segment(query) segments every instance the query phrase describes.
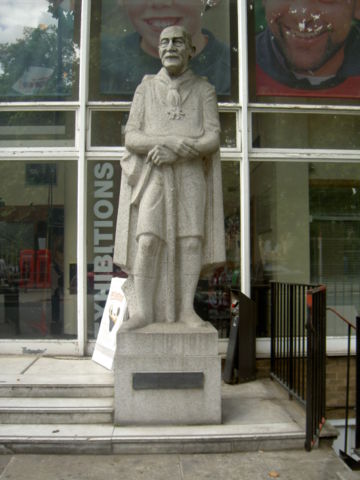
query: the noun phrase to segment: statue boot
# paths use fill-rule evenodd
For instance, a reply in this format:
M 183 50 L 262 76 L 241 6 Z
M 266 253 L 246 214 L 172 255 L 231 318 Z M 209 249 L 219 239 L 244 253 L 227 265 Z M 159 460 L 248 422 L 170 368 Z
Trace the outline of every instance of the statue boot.
M 184 241 L 180 248 L 179 263 L 179 271 L 178 284 L 180 288 L 178 304 L 178 320 L 193 328 L 205 326 L 207 322 L 206 322 L 194 311 L 194 298 L 200 274 L 201 266 L 201 242 L 200 238 L 189 238 L 180 239 Z

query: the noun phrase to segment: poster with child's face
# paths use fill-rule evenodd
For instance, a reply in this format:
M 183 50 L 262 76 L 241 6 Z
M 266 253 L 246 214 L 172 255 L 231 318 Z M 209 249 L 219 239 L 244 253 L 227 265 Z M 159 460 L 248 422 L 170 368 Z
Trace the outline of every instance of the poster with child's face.
M 255 16 L 256 30 L 256 95 L 261 96 L 297 96 L 355 98 L 360 97 L 360 15 L 360 0 L 256 0 Z
M 119 95 L 123 97 L 132 96 L 137 86 L 145 75 L 158 73 L 162 66 L 158 54 L 159 33 L 166 27 L 172 25 L 184 25 L 191 35 L 196 51 L 190 63 L 190 67 L 196 74 L 207 77 L 208 81 L 214 85 L 218 95 L 230 100 L 232 96 L 236 101 L 237 79 L 237 51 L 231 52 L 230 45 L 234 35 L 231 26 L 231 5 L 236 9 L 236 1 L 230 0 L 103 0 L 101 6 L 100 61 L 100 93 L 115 96 Z

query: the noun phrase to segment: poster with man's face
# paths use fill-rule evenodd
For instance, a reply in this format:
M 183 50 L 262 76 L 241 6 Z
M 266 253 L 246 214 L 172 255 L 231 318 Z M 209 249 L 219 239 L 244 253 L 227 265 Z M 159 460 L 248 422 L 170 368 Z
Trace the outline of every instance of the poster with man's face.
M 206 77 L 214 86 L 218 95 L 228 99 L 232 98 L 236 100 L 237 93 L 237 75 L 236 62 L 237 52 L 231 53 L 230 43 L 235 40 L 231 36 L 231 8 L 236 9 L 236 3 L 232 0 L 174 0 L 168 3 L 161 0 L 102 0 L 101 7 L 100 54 L 100 73 L 99 90 L 101 94 L 131 98 L 137 86 L 145 75 L 158 73 L 162 66 L 158 53 L 159 35 L 164 28 L 171 25 L 183 25 L 190 32 L 195 48 L 195 54 L 190 63 L 190 68 L 197 74 Z
M 256 95 L 261 96 L 300 96 L 358 98 L 360 94 L 360 0 L 256 0 L 255 9 L 256 35 Z

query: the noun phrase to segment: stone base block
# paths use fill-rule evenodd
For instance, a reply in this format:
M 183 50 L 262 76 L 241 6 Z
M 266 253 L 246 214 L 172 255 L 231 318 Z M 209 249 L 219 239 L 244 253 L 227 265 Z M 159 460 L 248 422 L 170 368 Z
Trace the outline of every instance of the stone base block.
M 209 324 L 205 327 L 194 329 L 181 324 L 153 324 L 138 330 L 126 332 L 119 331 L 117 339 L 117 349 L 114 364 L 115 402 L 115 425 L 201 425 L 221 423 L 221 367 L 218 352 L 218 335 L 216 329 Z

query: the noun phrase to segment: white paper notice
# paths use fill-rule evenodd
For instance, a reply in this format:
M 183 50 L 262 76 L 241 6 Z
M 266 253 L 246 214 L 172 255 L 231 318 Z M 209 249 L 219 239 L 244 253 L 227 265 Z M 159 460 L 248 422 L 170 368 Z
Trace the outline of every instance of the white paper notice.
M 105 306 L 92 359 L 92 360 L 110 370 L 112 369 L 116 348 L 116 339 L 118 331 L 127 314 L 127 304 L 122 286 L 126 279 L 116 277 L 112 279 L 109 292 Z

